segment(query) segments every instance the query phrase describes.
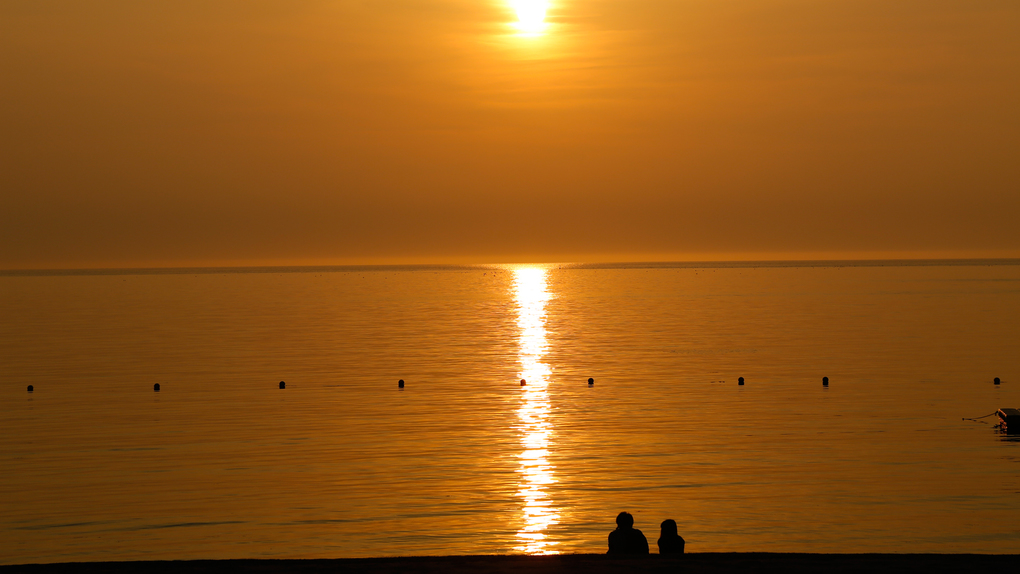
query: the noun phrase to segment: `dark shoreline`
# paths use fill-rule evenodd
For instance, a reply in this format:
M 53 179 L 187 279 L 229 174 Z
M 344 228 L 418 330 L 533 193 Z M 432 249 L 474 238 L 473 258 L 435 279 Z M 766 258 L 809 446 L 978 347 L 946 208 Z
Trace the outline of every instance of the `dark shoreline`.
M 94 562 L 0 566 L 0 572 L 106 574 L 122 574 L 140 572 L 159 574 L 251 573 L 264 574 L 300 573 L 307 574 L 334 573 L 400 573 L 457 574 L 464 573 L 507 574 L 520 572 L 596 574 L 624 572 L 681 572 L 688 574 L 734 572 L 742 573 L 769 572 L 801 573 L 820 572 L 827 574 L 856 572 L 941 573 L 976 571 L 1007 572 L 1020 565 L 1020 554 L 819 554 L 797 553 L 690 553 L 677 558 L 654 555 L 637 558 L 619 558 L 598 554 L 582 554 L 547 556 L 502 555 L 339 559 L 282 560 L 258 559 L 171 561 Z

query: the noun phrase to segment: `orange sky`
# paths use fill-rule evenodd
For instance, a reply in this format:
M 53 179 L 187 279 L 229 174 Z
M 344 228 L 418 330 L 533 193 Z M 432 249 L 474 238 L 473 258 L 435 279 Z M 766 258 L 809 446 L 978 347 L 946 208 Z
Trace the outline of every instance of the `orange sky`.
M 543 34 L 520 36 L 509 0 L 4 0 L 0 13 L 0 268 L 180 265 L 858 257 L 1020 257 L 1020 2 L 1004 0 L 551 0 Z

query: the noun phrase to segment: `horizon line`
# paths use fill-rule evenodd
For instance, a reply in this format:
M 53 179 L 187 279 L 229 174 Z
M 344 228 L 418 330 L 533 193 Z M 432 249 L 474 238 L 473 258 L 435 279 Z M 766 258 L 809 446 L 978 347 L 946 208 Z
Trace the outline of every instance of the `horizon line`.
M 720 268 L 753 268 L 758 267 L 779 268 L 802 267 L 885 267 L 1014 266 L 1020 265 L 1020 258 L 939 258 L 891 259 L 867 259 L 755 260 L 606 262 L 600 263 L 572 262 L 548 263 L 400 264 L 306 265 L 272 265 L 130 267 L 23 269 L 0 269 L 0 277 L 56 276 L 149 275 L 173 274 L 277 273 L 346 272 L 408 271 L 422 270 L 445 271 L 484 269 L 508 269 L 533 266 L 551 269 L 581 269 Z

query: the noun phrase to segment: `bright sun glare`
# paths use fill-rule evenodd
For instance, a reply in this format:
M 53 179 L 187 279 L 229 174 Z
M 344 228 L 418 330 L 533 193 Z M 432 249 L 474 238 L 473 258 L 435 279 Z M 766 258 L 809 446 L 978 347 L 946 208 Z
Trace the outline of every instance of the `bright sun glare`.
M 541 32 L 545 25 L 544 22 L 549 2 L 546 0 L 510 0 L 517 14 L 519 21 L 516 25 L 521 31 L 528 33 L 536 33 Z
M 527 380 L 527 386 L 521 386 L 521 400 L 516 428 L 521 432 L 520 476 L 518 495 L 522 501 L 522 526 L 517 535 L 521 543 L 515 550 L 531 554 L 551 554 L 559 552 L 555 549 L 556 542 L 547 538 L 547 530 L 560 521 L 560 515 L 549 491 L 550 485 L 556 483 L 555 468 L 548 460 L 554 441 L 555 429 L 550 417 L 552 411 L 548 387 L 553 370 L 543 361 L 548 347 L 546 329 L 546 303 L 552 298 L 547 283 L 547 271 L 542 268 L 519 268 L 514 270 L 513 290 L 518 310 L 520 378 Z

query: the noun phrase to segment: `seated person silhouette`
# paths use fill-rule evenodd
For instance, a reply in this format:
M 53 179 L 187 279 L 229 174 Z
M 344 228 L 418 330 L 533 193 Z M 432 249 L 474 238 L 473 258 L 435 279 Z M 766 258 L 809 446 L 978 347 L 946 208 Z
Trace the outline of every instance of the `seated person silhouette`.
M 678 535 L 676 522 L 670 518 L 661 523 L 661 534 L 658 540 L 659 554 L 684 554 L 685 541 L 682 537 Z
M 608 554 L 615 555 L 645 555 L 649 554 L 648 544 L 646 538 L 640 530 L 633 528 L 633 516 L 627 512 L 622 512 L 616 517 L 617 529 L 609 534 L 608 543 L 609 547 Z

